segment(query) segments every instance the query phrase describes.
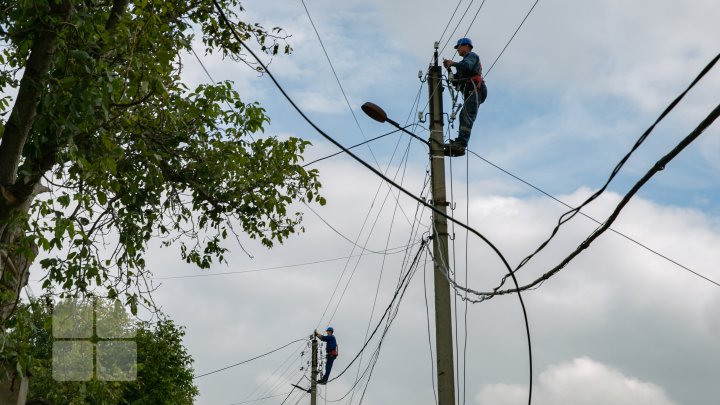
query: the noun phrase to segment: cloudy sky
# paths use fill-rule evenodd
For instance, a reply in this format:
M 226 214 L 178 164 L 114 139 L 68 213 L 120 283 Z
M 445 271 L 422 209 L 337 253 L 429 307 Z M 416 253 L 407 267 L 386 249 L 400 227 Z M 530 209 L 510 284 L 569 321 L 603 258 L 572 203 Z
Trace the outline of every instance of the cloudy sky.
M 714 0 L 540 1 L 501 58 L 497 58 L 535 1 L 356 1 L 304 0 L 346 96 L 346 101 L 301 1 L 245 2 L 247 19 L 286 29 L 295 53 L 271 60 L 270 70 L 312 121 L 347 147 L 392 130 L 365 117 L 359 108 L 366 100 L 381 105 L 396 122 L 412 124 L 416 133 L 427 138 L 426 123 L 417 123 L 417 111 L 427 111 L 427 88 L 417 77 L 429 67 L 435 41 L 440 41 L 441 57 L 453 58 L 453 42 L 466 34 L 473 39 L 487 74 L 489 97 L 481 107 L 469 147 L 484 159 L 472 155 L 446 162 L 456 217 L 486 235 L 514 267 L 547 238 L 566 207 L 497 168 L 501 168 L 570 205 L 577 205 L 600 187 L 643 132 L 718 52 L 720 3 Z M 533 404 L 715 404 L 720 396 L 720 267 L 720 124 L 716 123 L 637 194 L 608 232 L 540 288 L 525 293 L 533 350 Z M 429 214 L 345 155 L 317 162 L 328 205 L 296 208 L 305 214 L 305 232 L 271 251 L 250 240 L 234 250 L 227 263 L 204 273 L 180 263 L 174 249 L 152 249 L 147 261 L 160 286 L 154 298 L 172 318 L 187 328 L 186 342 L 199 375 L 253 358 L 331 325 L 335 327 L 341 351 L 333 375 L 345 369 L 381 318 L 431 222 Z M 372 339 L 363 358 L 320 392 L 325 399 L 342 404 L 434 404 L 434 337 L 431 258 L 423 253 L 384 340 L 369 380 L 365 374 L 379 339 Z M 529 364 L 524 322 L 516 296 L 509 295 L 467 306 L 459 297 L 454 300 L 458 404 L 527 404 Z M 306 342 L 298 342 L 260 359 L 197 379 L 200 404 L 281 404 L 309 361 Z M 634 183 L 698 124 L 719 103 L 720 67 L 716 67 L 652 133 L 601 197 L 582 212 L 603 222 Z M 202 57 L 214 80 L 233 80 L 247 101 L 258 100 L 273 119 L 266 136 L 299 136 L 313 141 L 306 162 L 338 152 L 295 113 L 270 80 L 233 61 Z M 424 193 L 428 154 L 421 143 L 395 133 L 356 150 L 359 155 L 417 195 Z M 507 270 L 484 242 L 457 228 L 450 258 L 459 284 L 481 292 L 493 288 Z M 528 283 L 556 265 L 598 226 L 580 215 L 562 229 L 552 243 L 517 274 L 521 284 Z M 193 56 L 187 54 L 185 78 L 192 85 L 210 81 Z M 285 403 L 310 402 L 296 390 Z M 452 106 L 446 91 L 445 109 Z

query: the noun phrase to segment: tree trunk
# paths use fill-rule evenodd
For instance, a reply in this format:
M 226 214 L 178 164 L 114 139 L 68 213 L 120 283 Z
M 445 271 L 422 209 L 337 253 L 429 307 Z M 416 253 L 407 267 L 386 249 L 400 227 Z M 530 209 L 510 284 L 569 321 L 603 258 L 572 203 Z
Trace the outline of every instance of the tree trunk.
M 29 276 L 29 268 L 37 253 L 37 247 L 28 242 L 25 233 L 28 211 L 36 195 L 46 189 L 40 183 L 41 176 L 36 176 L 33 181 L 18 177 L 18 167 L 22 159 L 22 153 L 36 117 L 38 103 L 43 93 L 61 27 L 72 11 L 72 3 L 68 0 L 64 0 L 60 3 L 50 2 L 50 10 L 54 23 L 40 28 L 32 45 L 14 105 L 4 129 L 0 145 L 0 330 L 4 332 L 8 320 L 14 312 L 22 290 L 27 284 Z M 27 396 L 27 377 L 16 375 L 15 364 L 0 364 L 0 403 L 24 404 Z

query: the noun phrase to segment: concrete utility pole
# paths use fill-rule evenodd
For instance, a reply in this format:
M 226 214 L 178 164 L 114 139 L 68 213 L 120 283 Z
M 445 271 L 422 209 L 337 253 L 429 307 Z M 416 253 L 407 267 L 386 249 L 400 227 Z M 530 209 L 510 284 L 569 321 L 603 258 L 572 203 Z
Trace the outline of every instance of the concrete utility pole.
M 312 355 L 311 353 L 311 405 L 317 405 L 317 385 L 318 363 L 318 342 L 313 332 L 311 348 Z
M 451 299 L 450 286 L 445 274 L 448 270 L 448 243 L 447 218 L 436 213 L 433 216 L 434 231 L 433 237 L 435 308 L 438 402 L 439 405 L 455 405 L 455 391 Z M 433 206 L 442 213 L 446 213 L 449 204 L 446 200 L 443 130 L 442 70 L 438 63 L 438 43 L 435 43 L 434 64 L 430 66 L 428 80 L 429 90 L 430 122 L 430 157 Z

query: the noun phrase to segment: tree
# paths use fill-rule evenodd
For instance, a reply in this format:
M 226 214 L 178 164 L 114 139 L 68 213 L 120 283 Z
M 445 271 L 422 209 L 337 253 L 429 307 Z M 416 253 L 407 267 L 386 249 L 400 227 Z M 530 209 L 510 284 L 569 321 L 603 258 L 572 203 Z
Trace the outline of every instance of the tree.
M 88 381 L 58 381 L 53 378 L 52 363 L 53 349 L 52 306 L 42 300 L 35 300 L 27 304 L 22 304 L 18 307 L 16 318 L 23 320 L 12 331 L 13 342 L 26 342 L 28 347 L 22 359 L 32 376 L 28 398 L 43 399 L 51 403 L 84 404 L 89 403 L 115 405 L 126 404 L 191 404 L 199 392 L 193 383 L 192 359 L 182 344 L 183 330 L 168 319 L 161 319 L 155 323 L 144 322 L 136 323 L 127 317 L 119 318 L 124 328 L 132 328 L 136 330 L 134 341 L 137 347 L 137 378 L 132 381 L 103 381 L 95 379 Z
M 122 399 L 121 403 L 134 404 L 191 404 L 198 391 L 193 382 L 194 377 L 191 357 L 182 344 L 183 330 L 179 328 L 170 320 L 164 319 L 152 325 L 146 323 L 142 325 L 137 334 L 138 356 L 138 378 L 133 384 L 126 384 L 123 388 Z
M 243 101 L 229 81 L 189 89 L 181 82 L 182 54 L 190 50 L 196 34 L 204 44 L 206 53 L 217 53 L 237 61 L 244 61 L 242 50 L 226 27 L 218 22 L 212 0 L 131 1 L 127 0 L 0 0 L 1 95 L 16 90 L 18 95 L 0 97 L 0 259 L 0 334 L 12 325 L 12 315 L 39 251 L 52 252 L 40 262 L 45 288 L 58 287 L 64 294 L 81 295 L 98 287 L 110 298 L 121 297 L 135 313 L 138 304 L 149 303 L 144 253 L 151 238 L 162 238 L 165 245 L 178 244 L 181 258 L 202 268 L 223 260 L 229 244 L 241 231 L 270 247 L 302 229 L 300 213 L 288 211 L 292 202 L 323 202 L 317 170 L 306 171 L 300 164 L 307 141 L 292 137 L 284 141 L 273 137 L 253 138 L 269 120 L 261 105 Z M 269 55 L 291 52 L 282 29 L 267 30 L 259 24 L 236 22 L 234 27 L 244 40 L 253 42 Z M 239 0 L 219 0 L 231 20 L 238 20 Z M 10 372 L 0 378 L 13 378 Z

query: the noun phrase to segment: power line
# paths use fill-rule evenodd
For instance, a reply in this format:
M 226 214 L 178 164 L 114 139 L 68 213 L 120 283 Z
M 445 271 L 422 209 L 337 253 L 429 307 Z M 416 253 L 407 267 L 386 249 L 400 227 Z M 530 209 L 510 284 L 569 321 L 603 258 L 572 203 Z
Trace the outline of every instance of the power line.
M 377 326 L 366 340 L 364 344 L 356 356 L 350 362 L 343 371 L 327 382 L 333 381 L 341 377 L 352 365 L 358 358 L 368 345 L 377 332 L 386 316 L 390 313 L 400 292 L 403 291 L 403 287 L 407 287 L 410 279 L 414 273 L 415 266 L 418 262 L 420 256 L 429 241 L 428 239 L 424 239 L 415 256 L 415 257 L 408 270 L 402 278 L 390 302 L 383 315 L 378 322 Z
M 334 227 L 325 219 L 311 207 L 307 204 L 304 205 L 313 213 L 326 225 L 334 232 L 338 235 L 343 239 L 347 241 L 353 245 L 365 251 L 377 254 L 385 254 L 384 251 L 376 251 L 369 249 L 368 250 L 365 246 L 361 246 L 354 242 L 346 236 L 344 235 Z M 412 247 L 412 244 L 407 245 Z
M 396 129 L 396 130 L 383 134 L 365 141 L 346 148 L 350 150 L 360 146 L 382 138 L 397 132 L 401 131 L 401 129 Z M 346 151 L 340 151 L 312 161 L 303 165 L 302 167 L 306 167 L 313 164 L 332 157 L 336 156 L 345 152 Z M 415 124 L 410 124 L 402 128 L 405 129 Z
M 329 381 L 330 382 L 340 378 L 364 352 L 364 351 L 385 320 L 385 327 L 382 333 L 377 346 L 371 356 L 371 360 L 363 372 L 361 377 L 355 381 L 348 391 L 340 398 L 333 400 L 328 400 L 328 402 L 337 402 L 342 400 L 352 393 L 365 377 L 366 373 L 368 376 L 368 382 L 379 356 L 380 348 L 384 339 L 388 332 L 390 327 L 398 312 L 400 304 L 409 285 L 410 281 L 416 272 L 419 261 L 420 255 L 425 249 L 429 240 L 425 239 L 423 244 L 418 250 L 408 269 L 398 282 L 395 292 L 390 302 L 383 315 L 378 322 L 370 337 L 366 339 L 365 343 L 358 353 L 343 371 Z
M 302 380 L 305 376 L 304 374 L 294 385 L 293 383 L 293 388 L 288 394 L 281 404 L 282 405 L 288 400 L 295 390 L 295 388 Z
M 344 267 L 340 276 L 331 294 L 327 304 L 321 316 L 317 326 L 320 325 L 336 295 L 351 262 L 348 260 Z M 372 203 L 364 219 L 356 240 L 353 244 L 353 251 L 361 237 L 370 218 L 373 209 L 383 186 L 382 181 L 378 186 Z M 387 201 L 389 196 L 392 192 L 392 188 L 388 188 L 388 191 L 383 200 L 380 208 L 365 241 L 364 245 L 367 246 L 380 217 L 383 208 Z M 359 265 L 359 260 L 355 265 L 349 276 L 345 286 L 336 304 L 335 309 L 329 319 L 328 324 L 333 318 L 342 300 L 352 278 Z M 396 203 L 396 208 L 399 204 L 399 200 L 394 195 Z M 397 151 L 397 146 L 393 153 L 393 157 Z M 385 172 L 389 171 L 389 165 Z M 406 215 L 407 222 L 410 222 Z M 396 172 L 395 177 L 399 174 Z
M 298 339 L 288 343 L 282 346 L 260 355 L 228 366 L 215 370 L 199 375 L 195 376 L 194 379 L 196 379 L 223 371 L 258 359 L 278 351 L 293 344 L 302 341 L 304 341 L 308 338 L 301 338 L 303 339 Z
M 474 2 L 474 0 L 471 0 L 466 8 L 452 32 L 448 37 L 448 39 L 440 50 L 441 54 L 442 53 L 450 42 L 452 37 L 455 33 L 459 27 L 463 20 L 467 14 L 470 8 Z M 459 6 L 461 4 L 458 4 L 458 8 Z M 454 17 L 455 13 L 453 13 Z
M 458 10 L 460 6 L 464 0 L 460 0 L 456 6 L 448 22 L 438 40 L 438 42 L 441 42 L 447 31 Z M 452 36 L 452 34 L 448 37 L 448 40 L 445 44 L 445 45 L 441 51 L 442 52 Z M 456 31 L 453 31 L 453 35 L 454 33 Z M 471 3 L 472 5 L 472 0 Z
M 515 269 L 510 273 L 515 273 L 532 259 L 538 253 L 545 248 L 554 237 L 562 226 L 576 215 L 587 205 L 599 197 L 607 188 L 612 181 L 632 155 L 642 144 L 652 132 L 657 125 L 674 109 L 691 89 L 710 71 L 720 58 L 720 53 L 702 69 L 702 70 L 685 90 L 672 101 L 649 128 L 641 135 L 630 150 L 620 161 L 615 167 L 604 185 L 577 207 L 572 209 L 560 216 L 558 223 L 553 230 L 548 238 L 532 253 L 523 259 Z M 504 276 L 500 284 L 496 289 L 501 287 L 506 280 L 508 276 Z
M 212 0 L 217 9 L 223 21 L 230 30 L 237 41 L 247 49 L 250 54 L 255 58 L 279 90 L 301 117 L 319 133 L 323 137 L 345 152 L 356 161 L 382 179 L 386 182 L 400 191 L 404 194 L 430 209 L 435 213 L 442 216 L 461 227 L 471 232 L 485 242 L 499 257 L 508 271 L 513 271 L 505 258 L 499 250 L 489 239 L 473 228 L 447 215 L 401 186 L 346 148 L 336 140 L 321 129 L 304 113 L 287 93 L 267 67 L 245 43 L 236 32 L 234 28 L 225 15 L 217 0 Z
M 716 285 L 720 286 L 720 283 L 710 279 L 700 273 L 652 248 L 637 240 L 611 227 L 612 228 L 607 229 L 644 249 L 669 262 L 691 273 Z M 575 208 L 549 193 L 494 163 L 473 151 L 468 149 L 468 152 L 493 167 L 521 182 L 568 208 L 572 209 Z M 602 222 L 584 212 L 580 211 L 577 213 L 601 226 Z
M 337 282 L 318 323 L 319 326 L 326 314 L 331 304 L 335 298 L 338 288 L 341 284 L 350 263 L 348 260 Z M 370 208 L 367 213 L 364 220 L 360 231 L 355 242 L 353 242 L 353 246 L 360 246 L 356 244 L 360 238 L 372 211 L 374 205 L 377 200 L 383 184 L 381 183 L 377 189 Z M 343 291 L 338 299 L 335 310 L 331 316 L 329 322 L 333 319 L 356 270 L 359 265 L 359 260 L 355 266 L 350 275 Z M 381 207 L 366 240 L 365 245 L 369 242 L 372 233 L 379 219 L 382 209 L 387 201 L 388 197 L 392 192 L 392 188 L 390 186 Z M 399 202 L 398 196 L 392 195 L 396 202 L 395 207 L 396 211 L 399 208 L 413 229 L 418 220 L 417 215 L 411 223 Z M 407 166 L 407 158 L 411 142 L 408 142 L 408 146 L 401 161 L 405 161 Z M 392 154 L 391 161 L 394 157 L 400 144 L 399 139 Z M 400 165 L 396 173 L 394 178 L 397 178 L 400 168 L 405 166 Z M 419 98 L 420 97 L 416 97 L 416 105 Z M 390 170 L 389 164 L 386 173 Z M 408 249 L 405 250 L 407 255 Z
M 521 287 L 521 291 L 529 289 L 538 286 L 561 270 L 582 251 L 588 248 L 593 241 L 608 229 L 628 202 L 637 192 L 643 186 L 658 172 L 664 169 L 666 165 L 672 161 L 682 150 L 699 137 L 720 115 L 720 105 L 718 105 L 701 123 L 672 150 L 655 163 L 646 173 L 631 189 L 623 198 L 612 213 L 604 223 L 589 236 L 571 253 L 559 264 L 532 282 Z M 492 292 L 488 297 L 516 292 L 517 288 Z M 717 283 L 702 276 L 700 276 L 713 283 L 717 285 Z
M 250 273 L 267 271 L 299 267 L 325 263 L 336 261 L 345 260 L 370 254 L 395 255 L 404 252 L 405 249 L 414 245 L 408 245 L 391 248 L 383 252 L 373 252 L 327 259 L 325 259 L 308 262 L 286 265 L 239 271 L 223 272 L 177 276 L 157 277 L 152 278 L 155 280 L 164 280 L 175 279 L 194 278 L 211 277 L 229 275 Z
M 538 4 L 539 0 L 536 0 L 533 5 L 523 19 L 520 24 L 502 50 L 490 67 L 485 74 L 485 77 L 487 77 L 494 66 L 503 54 L 517 34 L 524 24 L 527 19 L 534 9 L 537 4 Z
M 368 321 L 363 339 L 366 339 L 370 330 L 375 312 L 381 284 L 385 268 L 385 257 L 383 257 L 378 277 L 378 280 Z M 388 247 L 391 239 L 393 227 L 395 223 L 395 219 L 399 205 L 396 202 L 389 226 L 386 241 L 386 248 Z M 362 354 L 358 363 L 358 370 L 356 374 L 356 380 L 360 378 L 360 374 L 361 366 L 363 361 L 364 353 Z M 363 390 L 363 396 L 369 385 L 372 372 L 367 376 L 367 381 Z M 413 231 L 418 220 L 416 216 L 411 228 Z M 356 391 L 353 391 L 350 400 L 350 404 L 352 404 Z M 405 170 L 407 169 L 407 164 L 403 166 L 403 179 L 405 174 Z M 412 230 L 409 239 L 409 240 L 413 240 L 415 235 L 414 236 Z M 408 144 L 405 157 L 407 157 L 407 153 L 409 149 L 410 144 Z M 422 195 L 426 186 L 424 186 L 420 194 Z M 361 396 L 360 403 L 363 401 Z
M 336 306 L 328 321 L 328 322 L 332 322 L 353 277 L 359 265 L 359 260 L 353 269 L 339 298 Z M 372 227 L 369 232 L 365 245 L 369 242 L 373 231 L 380 220 L 380 216 L 390 194 L 392 194 L 392 190 L 389 189 L 381 205 Z M 399 201 L 396 199 L 395 209 L 392 217 L 391 224 L 394 224 L 395 219 L 399 206 Z M 406 167 L 408 160 L 408 156 L 410 140 L 403 159 L 405 163 L 405 165 L 401 167 Z M 404 173 L 401 181 L 404 180 Z M 397 177 L 398 173 L 394 176 Z M 388 239 L 390 236 L 388 233 Z M 383 261 L 383 267 L 384 265 L 384 259 Z
M 260 388 L 264 386 L 275 376 L 277 376 L 276 381 L 269 388 L 265 388 L 258 396 L 263 396 L 274 395 L 274 393 L 284 385 L 285 375 L 292 370 L 293 366 L 292 361 L 302 347 L 298 347 L 278 366 L 273 371 L 267 375 L 263 381 L 256 385 L 255 389 L 254 389 L 244 397 L 241 401 L 248 401 Z M 300 353 L 300 358 L 301 364 L 306 351 L 302 350 Z M 310 342 L 308 339 L 306 347 L 309 351 Z M 300 370 L 301 372 L 304 368 L 302 366 Z
M 474 24 L 485 2 L 485 0 L 483 0 L 474 16 L 469 25 L 468 28 L 465 33 L 464 36 L 468 36 L 467 35 Z
M 289 394 L 291 392 L 284 392 L 286 393 L 277 394 L 263 397 L 252 400 L 243 401 L 230 404 L 231 405 L 239 405 L 251 403 L 263 400 L 277 397 Z
M 300 0 L 308 17 L 312 27 L 316 35 L 326 58 L 338 85 L 349 110 L 350 110 L 352 117 L 362 136 L 367 141 L 365 134 L 361 127 L 339 78 L 319 33 L 307 7 L 304 0 Z M 378 167 L 381 166 L 374 154 L 373 150 L 368 146 L 370 152 Z
M 524 291 L 537 288 L 545 281 L 556 274 L 583 251 L 589 247 L 593 241 L 608 229 L 633 196 L 658 172 L 664 170 L 665 166 L 669 163 L 686 147 L 700 136 L 720 115 L 720 105 L 718 105 L 698 126 L 669 152 L 654 164 L 646 173 L 631 189 L 622 199 L 608 218 L 567 256 L 557 265 L 533 281 L 521 287 L 519 291 Z M 500 290 L 502 283 L 490 292 L 482 292 L 458 285 L 446 275 L 453 288 L 471 293 L 479 297 L 470 301 L 475 302 L 482 302 L 496 296 L 501 295 L 516 293 L 519 288 Z M 716 282 L 699 275 L 707 281 L 717 285 Z
M 521 306 L 526 329 L 528 347 L 528 351 L 530 355 L 529 374 L 529 401 L 531 400 L 532 392 L 532 354 L 530 333 L 527 312 L 520 290 L 519 284 L 509 264 L 504 256 L 492 242 L 479 232 L 473 228 L 455 219 L 450 217 L 427 202 L 416 196 L 403 187 L 392 180 L 353 153 L 345 148 L 337 141 L 321 129 L 301 110 L 275 78 L 273 74 L 267 69 L 267 67 L 245 43 L 239 36 L 216 0 L 212 0 L 224 23 L 231 31 L 236 40 L 256 59 L 283 95 L 304 120 L 314 128 L 318 133 L 341 149 L 345 150 L 347 154 L 388 183 L 416 201 L 426 206 L 435 213 L 464 228 L 481 239 L 496 253 L 511 276 L 515 285 L 517 286 L 517 296 Z

